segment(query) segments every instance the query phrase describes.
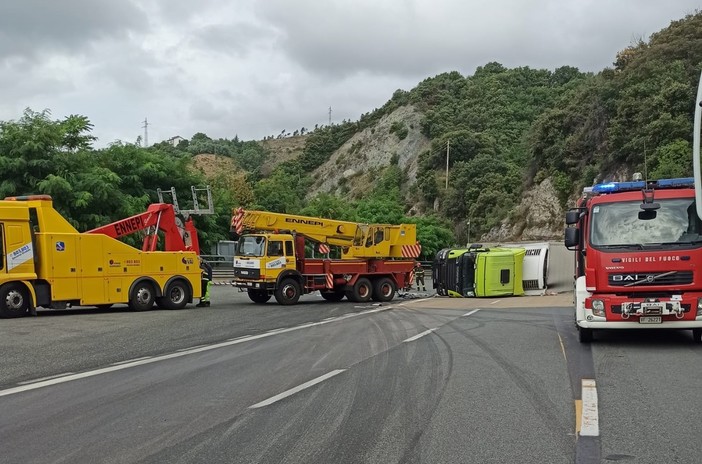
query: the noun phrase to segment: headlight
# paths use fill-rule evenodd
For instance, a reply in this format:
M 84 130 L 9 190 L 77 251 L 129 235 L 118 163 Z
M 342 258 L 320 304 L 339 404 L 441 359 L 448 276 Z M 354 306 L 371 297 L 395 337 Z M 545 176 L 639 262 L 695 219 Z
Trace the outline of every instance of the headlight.
M 698 298 L 697 306 L 697 310 L 696 315 L 698 316 L 702 316 L 702 298 Z
M 593 315 L 598 316 L 605 316 L 605 306 L 603 301 L 601 300 L 595 299 L 593 300 L 592 301 L 592 307 Z

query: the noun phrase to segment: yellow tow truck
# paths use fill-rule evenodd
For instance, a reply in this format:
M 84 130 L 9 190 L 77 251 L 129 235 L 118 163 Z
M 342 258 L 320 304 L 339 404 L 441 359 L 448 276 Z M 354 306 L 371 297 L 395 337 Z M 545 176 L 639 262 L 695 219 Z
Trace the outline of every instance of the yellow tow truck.
M 0 244 L 2 259 L 0 263 L 0 317 L 18 317 L 36 313 L 36 308 L 64 308 L 68 305 L 106 307 L 116 304 L 128 304 L 131 309 L 138 311 L 150 309 L 155 303 L 164 308 L 179 309 L 201 296 L 201 273 L 197 254 L 192 251 L 142 251 L 101 233 L 80 233 L 54 209 L 51 197 L 47 195 L 32 195 L 6 198 L 0 202 Z

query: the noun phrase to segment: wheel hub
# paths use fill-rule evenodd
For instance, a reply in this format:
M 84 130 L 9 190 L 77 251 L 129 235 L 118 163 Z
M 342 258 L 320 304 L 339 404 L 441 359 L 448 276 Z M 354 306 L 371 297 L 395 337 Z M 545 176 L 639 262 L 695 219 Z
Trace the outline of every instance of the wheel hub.
M 6 307 L 13 310 L 18 310 L 22 308 L 24 303 L 22 294 L 17 291 L 10 291 L 6 297 Z

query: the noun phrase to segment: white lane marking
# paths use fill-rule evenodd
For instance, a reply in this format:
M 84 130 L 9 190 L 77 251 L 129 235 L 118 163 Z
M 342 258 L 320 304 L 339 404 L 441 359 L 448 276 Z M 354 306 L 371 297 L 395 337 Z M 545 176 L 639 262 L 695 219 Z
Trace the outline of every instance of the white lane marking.
M 42 381 L 61 377 L 73 374 L 73 372 L 67 372 L 65 373 L 59 374 L 31 380 L 22 382 L 18 382 L 19 385 L 23 385 L 33 383 L 38 381 Z
M 372 310 L 349 314 L 325 321 L 314 322 L 288 328 L 276 329 L 257 335 L 247 336 L 210 345 L 201 346 L 164 355 L 129 361 L 121 364 L 114 364 L 110 366 L 72 375 L 64 375 L 58 378 L 34 380 L 30 383 L 0 391 L 0 397 L 81 379 L 138 366 L 181 357 L 193 354 L 230 346 L 246 342 L 269 337 L 276 335 L 312 327 L 319 326 L 342 320 L 387 310 L 391 307 L 385 307 Z
M 466 317 L 476 313 L 479 311 L 480 311 L 480 309 L 476 309 L 462 315 L 461 317 Z
M 595 380 L 591 379 L 582 379 L 582 391 L 581 395 L 582 399 L 582 409 L 580 433 L 581 436 L 599 436 L 598 407 L 598 400 Z
M 184 351 L 188 351 L 194 349 L 195 349 L 206 346 L 208 345 L 200 344 L 202 345 L 197 345 L 189 347 L 183 348 L 176 350 L 176 352 Z
M 419 303 L 431 300 L 433 299 L 433 297 L 430 297 L 426 298 L 416 299 L 408 301 L 404 301 L 400 303 L 397 303 L 397 306 L 404 306 L 405 304 L 418 303 Z
M 250 409 L 267 406 L 292 395 L 341 373 L 347 369 L 337 369 L 293 388 L 283 392 L 268 399 L 250 406 Z
M 496 300 L 490 303 L 491 304 L 495 304 L 501 301 L 502 300 Z
M 144 356 L 146 357 L 142 357 L 121 361 L 116 362 L 109 364 L 112 365 L 119 365 L 128 363 L 142 360 L 151 358 L 151 356 Z M 35 381 L 41 380 L 45 380 L 43 379 L 36 379 Z M 72 373 L 73 372 L 69 373 L 72 374 Z
M 433 332 L 439 328 L 432 328 L 407 339 L 403 341 L 404 343 L 409 342 L 416 340 Z

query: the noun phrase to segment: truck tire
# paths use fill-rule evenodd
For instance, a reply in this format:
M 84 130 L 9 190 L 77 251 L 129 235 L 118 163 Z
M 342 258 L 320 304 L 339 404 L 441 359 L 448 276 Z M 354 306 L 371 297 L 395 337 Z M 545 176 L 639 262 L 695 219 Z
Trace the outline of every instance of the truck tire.
M 295 280 L 291 278 L 284 278 L 275 290 L 275 297 L 277 302 L 282 305 L 292 305 L 297 303 L 301 295 L 301 288 L 299 283 Z
M 340 301 L 343 299 L 345 295 L 343 291 L 321 291 L 320 293 L 323 299 L 327 300 L 325 301 L 336 302 Z
M 144 311 L 152 308 L 155 300 L 155 295 L 153 285 L 146 281 L 142 281 L 133 286 L 129 301 L 129 307 L 134 311 Z
M 5 318 L 13 318 L 25 316 L 29 314 L 29 308 L 30 304 L 29 295 L 26 288 L 21 284 L 15 283 L 11 283 L 4 286 L 0 289 L 0 317 Z
M 391 301 L 394 297 L 396 292 L 396 287 L 395 282 L 391 279 L 387 277 L 383 277 L 378 279 L 373 282 L 373 294 L 372 298 L 376 301 L 383 302 Z
M 579 327 L 577 328 L 578 332 L 578 338 L 580 343 L 591 343 L 593 340 L 593 331 L 594 330 L 585 328 Z
M 353 286 L 351 290 L 346 293 L 347 298 L 351 301 L 360 303 L 367 302 L 371 299 L 373 291 L 372 290 L 372 286 L 370 280 L 364 277 L 360 277 Z
M 157 299 L 157 304 L 167 309 L 174 310 L 184 309 L 190 299 L 190 293 L 189 286 L 182 280 L 178 279 L 170 282 L 167 286 L 163 296 Z
M 692 331 L 693 341 L 698 344 L 702 342 L 702 329 L 698 328 L 694 328 L 696 329 L 692 329 Z
M 269 301 L 272 296 L 264 290 L 258 290 L 248 289 L 247 292 L 250 299 L 255 303 L 259 304 L 263 304 Z

